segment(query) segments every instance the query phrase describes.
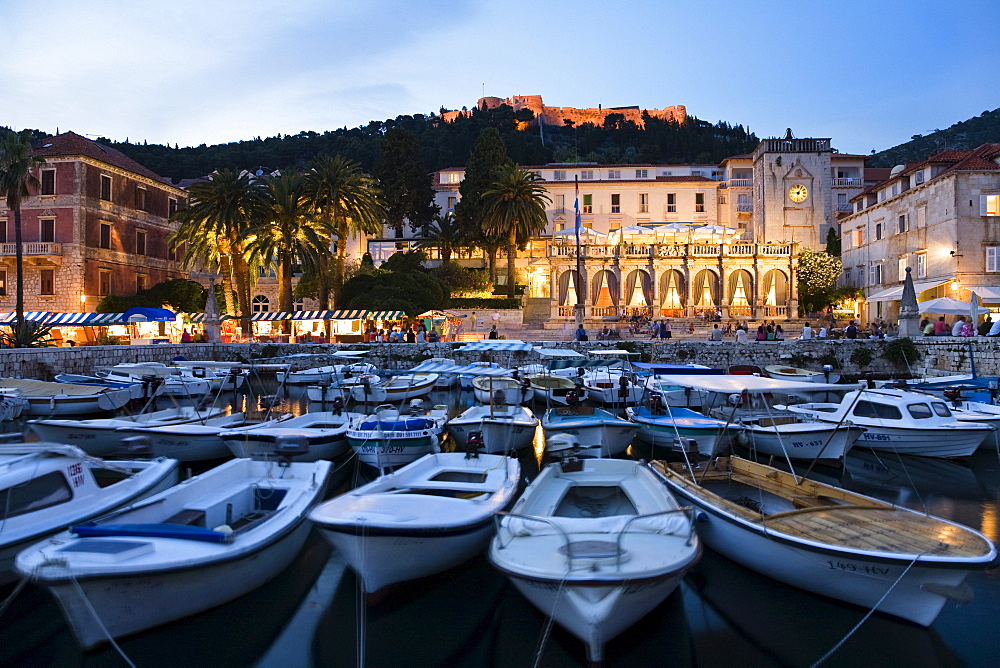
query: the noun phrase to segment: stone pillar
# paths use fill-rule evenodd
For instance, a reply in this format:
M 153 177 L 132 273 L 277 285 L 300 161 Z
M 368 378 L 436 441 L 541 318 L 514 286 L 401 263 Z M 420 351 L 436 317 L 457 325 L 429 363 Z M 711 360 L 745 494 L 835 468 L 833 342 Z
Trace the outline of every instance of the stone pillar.
M 906 266 L 904 286 L 901 301 L 898 332 L 898 337 L 917 337 L 921 335 L 919 324 L 919 314 L 916 295 L 911 274 L 911 268 Z

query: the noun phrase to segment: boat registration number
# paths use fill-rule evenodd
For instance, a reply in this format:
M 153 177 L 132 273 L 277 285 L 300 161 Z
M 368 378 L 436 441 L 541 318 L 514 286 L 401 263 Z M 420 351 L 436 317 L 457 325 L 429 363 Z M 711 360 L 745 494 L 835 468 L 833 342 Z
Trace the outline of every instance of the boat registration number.
M 869 432 L 865 432 L 862 436 L 863 440 L 876 441 L 890 441 L 891 439 L 890 435 Z
M 859 565 L 848 562 L 832 561 L 827 561 L 828 565 L 830 569 L 850 572 L 863 573 L 875 575 L 886 575 L 890 572 L 888 568 L 868 565 Z
M 366 454 L 399 454 L 404 452 L 405 450 L 404 446 L 363 446 L 361 449 L 361 453 Z

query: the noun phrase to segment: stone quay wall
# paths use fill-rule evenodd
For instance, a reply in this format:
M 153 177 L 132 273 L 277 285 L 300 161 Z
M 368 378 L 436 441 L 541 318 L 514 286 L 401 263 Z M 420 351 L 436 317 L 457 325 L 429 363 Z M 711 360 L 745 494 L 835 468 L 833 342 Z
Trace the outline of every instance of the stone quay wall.
M 568 349 L 584 353 L 590 350 L 626 349 L 641 354 L 641 360 L 668 363 L 695 363 L 724 368 L 741 363 L 762 367 L 777 364 L 821 370 L 824 364 L 832 364 L 836 372 L 848 378 L 870 376 L 880 378 L 969 373 L 973 360 L 978 374 L 984 376 L 1000 375 L 1000 341 L 983 338 L 932 337 L 911 340 L 922 359 L 908 366 L 894 362 L 894 342 L 863 340 L 824 340 L 738 343 L 732 342 L 679 341 L 662 344 L 650 341 L 572 342 L 546 342 L 541 345 L 547 348 Z M 537 352 L 458 352 L 466 343 L 428 344 L 383 343 L 338 345 L 324 344 L 279 344 L 239 343 L 100 346 L 0 350 L 0 376 L 49 380 L 60 372 L 90 374 L 98 367 L 148 361 L 169 362 L 179 355 L 189 360 L 241 361 L 304 353 L 316 355 L 289 359 L 296 370 L 333 362 L 328 354 L 340 349 L 369 351 L 366 360 L 380 368 L 410 368 L 431 357 L 453 358 L 459 363 L 495 360 L 499 363 L 513 366 L 539 361 Z

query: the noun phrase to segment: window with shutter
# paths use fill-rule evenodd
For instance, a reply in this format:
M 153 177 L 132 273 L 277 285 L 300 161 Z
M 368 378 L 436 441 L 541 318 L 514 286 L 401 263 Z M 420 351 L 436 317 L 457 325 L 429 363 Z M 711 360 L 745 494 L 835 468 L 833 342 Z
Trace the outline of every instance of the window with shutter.
M 1000 216 L 1000 194 L 993 195 L 980 195 L 981 205 L 981 210 L 980 215 L 985 216 Z
M 1000 265 L 998 265 L 998 255 L 1000 255 L 1000 247 L 985 247 L 986 255 L 986 263 L 985 272 L 996 272 L 1000 271 Z

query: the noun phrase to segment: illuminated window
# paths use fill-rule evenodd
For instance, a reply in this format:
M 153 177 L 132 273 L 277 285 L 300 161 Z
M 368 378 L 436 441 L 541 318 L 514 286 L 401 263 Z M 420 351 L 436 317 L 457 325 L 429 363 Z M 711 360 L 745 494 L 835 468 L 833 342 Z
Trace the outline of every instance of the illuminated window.
M 981 215 L 986 216 L 1000 216 L 1000 194 L 994 194 L 990 195 L 981 195 Z

